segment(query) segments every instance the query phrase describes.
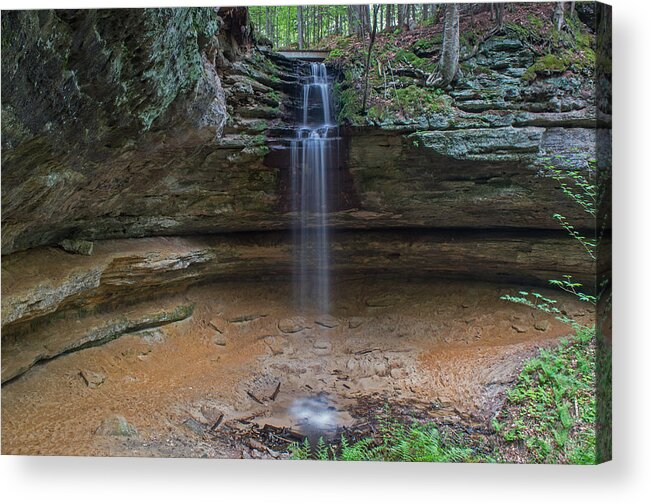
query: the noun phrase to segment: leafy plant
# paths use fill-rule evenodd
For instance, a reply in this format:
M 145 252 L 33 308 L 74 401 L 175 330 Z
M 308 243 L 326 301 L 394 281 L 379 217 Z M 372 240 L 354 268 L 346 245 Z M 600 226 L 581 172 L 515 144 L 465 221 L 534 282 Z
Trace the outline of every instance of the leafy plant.
M 572 167 L 562 170 L 550 164 L 547 168 L 547 175 L 558 182 L 561 190 L 566 196 L 586 213 L 596 219 L 597 197 L 597 188 L 579 169 Z M 572 325 L 576 327 L 581 327 L 576 321 L 566 316 L 556 305 L 557 301 L 535 292 L 520 291 L 518 296 L 504 295 L 501 299 L 525 305 L 555 315 L 558 320 Z M 570 223 L 566 217 L 559 213 L 555 213 L 553 217 L 567 233 L 582 246 L 591 260 L 596 262 L 596 253 L 597 241 L 596 237 L 586 237 Z M 572 294 L 581 301 L 594 305 L 597 303 L 597 297 L 582 291 L 583 284 L 574 280 L 572 275 L 566 274 L 560 279 L 549 280 L 550 284 Z M 595 160 L 590 160 L 587 173 L 594 173 Z
M 597 359 L 609 380 L 610 352 L 603 347 L 602 335 L 595 339 L 595 326 L 585 327 L 565 315 L 557 306 L 557 301 L 535 292 L 520 291 L 517 296 L 505 295 L 502 299 L 522 304 L 554 315 L 559 320 L 572 325 L 577 332 L 573 340 L 564 340 L 554 352 L 542 351 L 539 357 L 528 362 L 525 366 L 517 386 L 509 393 L 508 401 L 512 407 L 510 427 L 502 431 L 505 441 L 524 441 L 531 460 L 535 462 L 568 462 L 578 464 L 596 463 L 597 457 L 595 426 L 596 416 L 595 392 L 599 389 L 603 398 L 609 389 L 608 383 L 597 383 Z M 599 194 L 596 187 L 587 177 L 594 173 L 595 161 L 590 161 L 586 176 L 576 168 L 560 169 L 554 166 L 547 166 L 549 176 L 558 182 L 562 192 L 586 213 L 596 220 Z M 565 216 L 556 212 L 553 216 L 572 238 L 582 246 L 591 261 L 596 261 L 597 238 L 585 236 L 571 224 Z M 563 275 L 562 279 L 549 280 L 550 284 L 573 295 L 581 301 L 596 306 L 598 298 L 583 291 L 583 285 L 573 279 L 572 275 Z M 599 360 L 595 352 L 595 345 L 600 348 Z
M 498 435 L 508 442 L 520 442 L 530 462 L 541 463 L 560 463 L 595 464 L 595 360 L 594 329 L 580 329 L 574 338 L 562 340 L 558 347 L 552 350 L 542 350 L 539 356 L 528 361 L 525 365 L 514 388 L 508 393 L 506 406 L 493 421 L 493 426 L 499 425 Z
M 310 459 L 323 460 L 364 461 L 438 462 L 460 462 L 467 461 L 473 456 L 474 452 L 471 448 L 464 446 L 456 440 L 444 438 L 435 425 L 424 425 L 414 424 L 408 428 L 394 420 L 382 420 L 380 424 L 380 431 L 377 438 L 365 438 L 352 443 L 342 435 L 339 446 L 333 445 L 327 446 L 321 437 L 313 449 L 307 440 L 302 443 L 297 443 L 290 446 L 292 458 L 302 460 Z

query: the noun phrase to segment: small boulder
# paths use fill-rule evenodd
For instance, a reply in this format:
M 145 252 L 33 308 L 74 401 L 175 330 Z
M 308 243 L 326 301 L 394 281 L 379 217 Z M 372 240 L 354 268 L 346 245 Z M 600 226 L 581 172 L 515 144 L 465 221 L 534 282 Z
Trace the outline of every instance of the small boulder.
M 547 331 L 550 327 L 550 322 L 546 320 L 542 320 L 534 323 L 534 328 L 539 331 L 543 332 Z
M 284 353 L 287 344 L 287 340 L 283 337 L 268 336 L 264 338 L 265 345 L 266 344 L 273 355 L 279 355 Z
M 92 255 L 94 243 L 89 241 L 84 240 L 80 240 L 64 239 L 59 244 L 60 247 L 67 252 L 75 254 L 86 255 Z
M 294 333 L 302 331 L 311 327 L 302 317 L 291 317 L 293 318 L 284 319 L 278 322 L 278 326 L 279 330 L 284 333 Z
M 360 317 L 351 317 L 348 322 L 348 326 L 352 329 L 360 327 L 363 323 L 364 319 Z
M 137 429 L 132 425 L 121 415 L 112 415 L 104 420 L 100 426 L 97 429 L 95 433 L 102 435 L 130 437 L 134 437 L 138 435 Z
M 103 384 L 107 377 L 104 374 L 85 369 L 78 372 L 88 387 L 93 389 L 98 387 Z
M 518 333 L 523 333 L 527 332 L 527 328 L 524 325 L 520 324 L 512 324 L 512 329 L 514 330 Z
M 187 418 L 182 424 L 191 431 L 198 435 L 203 435 L 205 430 L 205 426 L 198 421 L 192 418 Z
M 142 338 L 145 343 L 152 344 L 158 344 L 163 342 L 165 340 L 163 331 L 159 328 L 154 328 L 152 329 L 146 329 L 133 334 L 134 336 L 138 336 Z
M 214 344 L 218 346 L 226 346 L 227 342 L 226 338 L 222 333 L 218 332 L 216 332 L 212 338 L 213 345 Z
M 313 346 L 315 349 L 322 350 L 330 350 L 331 348 L 331 343 L 327 341 L 322 340 L 318 340 L 314 342 Z
M 222 319 L 217 317 L 212 319 L 209 322 L 209 326 L 217 332 L 220 333 L 224 333 L 226 328 L 226 322 Z
M 320 326 L 327 328 L 334 328 L 340 325 L 340 321 L 336 317 L 329 315 L 323 315 L 315 320 L 315 323 Z

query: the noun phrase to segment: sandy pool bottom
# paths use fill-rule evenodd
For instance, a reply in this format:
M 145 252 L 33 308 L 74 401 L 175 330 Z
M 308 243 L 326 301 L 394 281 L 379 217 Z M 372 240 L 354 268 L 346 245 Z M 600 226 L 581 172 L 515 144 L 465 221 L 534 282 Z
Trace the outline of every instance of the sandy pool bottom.
M 185 295 L 196 306 L 192 317 L 182 322 L 121 337 L 104 345 L 68 354 L 36 366 L 2 388 L 2 454 L 218 457 L 285 456 L 244 440 L 251 425 L 266 425 L 311 436 L 317 430 L 351 426 L 368 420 L 355 413 L 355 403 L 366 399 L 413 404 L 433 418 L 473 424 L 488 423 L 527 358 L 571 332 L 567 326 L 541 312 L 500 300 L 501 294 L 518 292 L 514 286 L 448 281 L 404 281 L 369 278 L 337 282 L 330 314 L 295 311 L 290 285 L 272 282 L 212 284 L 190 288 Z M 553 296 L 575 317 L 590 317 L 579 304 L 554 292 Z M 137 430 L 117 435 L 106 428 L 117 414 Z

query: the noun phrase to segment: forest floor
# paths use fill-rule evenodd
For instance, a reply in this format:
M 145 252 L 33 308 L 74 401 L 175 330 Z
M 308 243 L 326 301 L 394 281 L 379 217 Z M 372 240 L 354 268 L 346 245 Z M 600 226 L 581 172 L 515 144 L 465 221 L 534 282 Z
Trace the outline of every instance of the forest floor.
M 41 364 L 2 387 L 2 454 L 93 455 L 242 458 L 290 458 L 290 445 L 307 437 L 312 443 L 322 436 L 332 441 L 344 434 L 352 441 L 376 433 L 387 414 L 405 424 L 432 422 L 447 430 L 474 437 L 493 429 L 492 421 L 526 361 L 571 332 L 566 325 L 541 312 L 498 299 L 504 294 L 518 292 L 515 287 L 466 282 L 350 279 L 336 284 L 331 315 L 303 313 L 299 318 L 291 304 L 291 285 L 268 283 L 214 284 L 191 288 L 185 296 L 196 305 L 193 317 L 185 321 L 121 337 L 104 345 L 71 353 Z M 590 315 L 576 300 L 562 298 L 570 315 L 580 319 Z

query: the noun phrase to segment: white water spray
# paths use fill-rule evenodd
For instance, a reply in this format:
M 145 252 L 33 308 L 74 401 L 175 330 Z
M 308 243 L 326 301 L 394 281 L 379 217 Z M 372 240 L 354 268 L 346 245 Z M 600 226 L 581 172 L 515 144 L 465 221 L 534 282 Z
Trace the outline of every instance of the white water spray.
M 321 63 L 312 63 L 310 67 L 310 75 L 305 78 L 302 88 L 303 117 L 291 146 L 292 209 L 294 214 L 294 282 L 297 305 L 303 309 L 309 307 L 318 309 L 322 313 L 328 313 L 330 292 L 330 263 L 328 225 L 328 191 L 329 169 L 332 165 L 338 150 L 338 128 L 332 121 L 333 111 L 330 98 L 331 86 L 325 65 Z

